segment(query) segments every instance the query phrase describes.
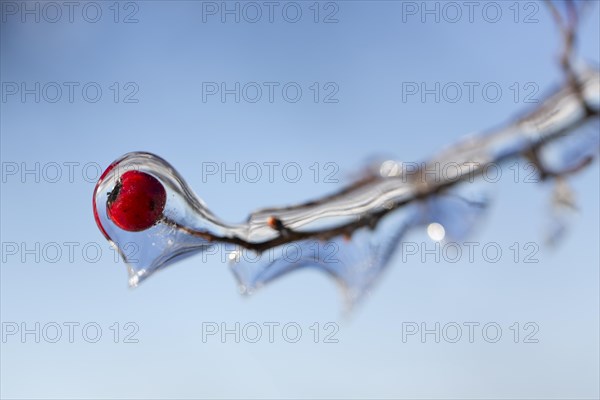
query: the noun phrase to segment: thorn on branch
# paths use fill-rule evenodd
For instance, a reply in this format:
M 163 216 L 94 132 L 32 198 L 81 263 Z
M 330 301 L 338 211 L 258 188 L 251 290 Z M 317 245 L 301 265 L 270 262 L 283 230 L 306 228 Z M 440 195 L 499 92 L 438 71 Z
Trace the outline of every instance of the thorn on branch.
M 553 193 L 552 204 L 558 207 L 562 207 L 567 208 L 574 211 L 579 211 L 575 200 L 575 196 L 572 190 L 569 186 L 566 179 L 562 176 L 558 176 L 556 180 L 556 184 Z
M 540 181 L 544 181 L 553 174 L 546 169 L 543 165 L 539 157 L 538 150 L 537 148 L 531 148 L 526 151 L 523 155 L 526 159 L 530 161 L 535 167 L 539 174 Z

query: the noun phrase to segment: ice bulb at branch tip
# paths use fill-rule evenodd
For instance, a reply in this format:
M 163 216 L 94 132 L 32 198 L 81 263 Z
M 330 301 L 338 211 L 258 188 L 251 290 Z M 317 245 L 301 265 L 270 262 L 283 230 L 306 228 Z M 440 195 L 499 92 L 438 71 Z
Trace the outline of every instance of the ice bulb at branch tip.
M 99 179 L 93 194 L 93 209 L 96 222 L 100 230 L 117 250 L 127 264 L 129 272 L 129 284 L 135 286 L 154 272 L 181 258 L 203 249 L 211 244 L 202 233 L 221 234 L 230 228 L 211 214 L 203 203 L 191 190 L 175 169 L 163 159 L 150 153 L 135 152 L 127 154 L 110 165 Z

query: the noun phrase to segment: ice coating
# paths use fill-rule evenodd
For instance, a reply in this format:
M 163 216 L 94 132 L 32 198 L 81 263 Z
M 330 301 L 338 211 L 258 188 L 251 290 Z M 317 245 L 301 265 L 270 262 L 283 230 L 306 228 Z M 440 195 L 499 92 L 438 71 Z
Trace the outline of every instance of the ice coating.
M 165 160 L 151 153 L 135 152 L 127 154 L 110 165 L 97 183 L 93 198 L 94 215 L 99 228 L 107 238 L 118 250 L 128 267 L 130 285 L 135 286 L 150 275 L 181 258 L 222 245 L 229 246 L 231 267 L 243 292 L 250 292 L 283 274 L 302 267 L 315 267 L 335 278 L 344 288 L 348 298 L 353 301 L 371 287 L 410 228 L 435 222 L 445 226 L 449 238 L 461 238 L 468 234 L 487 204 L 487 198 L 467 189 L 486 166 L 535 153 L 541 175 L 557 176 L 575 172 L 598 153 L 598 113 L 600 82 L 598 70 L 587 70 L 581 77 L 581 91 L 586 107 L 569 85 L 558 90 L 529 114 L 502 128 L 465 140 L 423 163 L 424 167 L 411 169 L 401 162 L 373 170 L 387 172 L 370 175 L 333 194 L 317 200 L 289 207 L 263 209 L 251 213 L 245 223 L 230 224 L 213 215 L 200 198 L 196 196 L 176 170 Z M 131 232 L 120 229 L 107 215 L 107 199 L 122 174 L 131 170 L 141 171 L 154 177 L 164 186 L 167 195 L 163 216 L 155 225 L 143 231 Z M 440 169 L 446 172 L 438 177 L 426 172 Z M 451 164 L 454 172 L 449 176 L 445 167 Z

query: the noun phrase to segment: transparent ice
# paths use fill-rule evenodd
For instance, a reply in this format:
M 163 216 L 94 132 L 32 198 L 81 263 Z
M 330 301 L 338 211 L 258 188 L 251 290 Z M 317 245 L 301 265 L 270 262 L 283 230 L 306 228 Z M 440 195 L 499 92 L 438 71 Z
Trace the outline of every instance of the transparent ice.
M 167 162 L 154 154 L 139 152 L 129 153 L 110 165 L 100 179 L 94 192 L 93 205 L 96 221 L 103 234 L 118 250 L 128 267 L 130 285 L 135 286 L 154 273 L 178 260 L 197 253 L 213 251 L 216 246 L 226 246 L 231 269 L 243 293 L 250 293 L 285 273 L 306 267 L 317 268 L 334 278 L 343 288 L 347 300 L 353 303 L 371 288 L 410 229 L 435 223 L 443 227 L 448 238 L 460 240 L 466 237 L 487 208 L 488 198 L 476 185 L 482 169 L 488 165 L 526 157 L 535 151 L 540 170 L 559 183 L 553 202 L 558 208 L 569 193 L 562 182 L 565 176 L 577 171 L 597 155 L 599 146 L 598 113 L 600 86 L 599 71 L 590 69 L 581 74 L 582 95 L 592 114 L 584 108 L 580 99 L 568 85 L 558 90 L 529 114 L 497 130 L 465 139 L 424 163 L 425 168 L 409 170 L 402 162 L 388 160 L 374 168 L 364 180 L 351 184 L 341 191 L 314 201 L 290 207 L 264 209 L 251 213 L 246 222 L 237 224 L 226 223 L 211 213 L 206 204 L 196 196 L 176 170 Z M 122 174 L 130 170 L 143 171 L 157 178 L 167 190 L 167 200 L 162 219 L 151 228 L 140 232 L 128 232 L 117 227 L 107 216 L 106 207 L 108 195 Z M 271 246 L 259 246 L 279 238 L 284 238 L 291 232 L 312 234 Z M 564 232 L 563 219 L 556 218 L 551 234 Z M 325 235 L 341 226 L 352 227 L 343 233 Z M 445 173 L 434 176 L 424 173 L 436 169 Z M 277 220 L 281 229 L 272 223 Z

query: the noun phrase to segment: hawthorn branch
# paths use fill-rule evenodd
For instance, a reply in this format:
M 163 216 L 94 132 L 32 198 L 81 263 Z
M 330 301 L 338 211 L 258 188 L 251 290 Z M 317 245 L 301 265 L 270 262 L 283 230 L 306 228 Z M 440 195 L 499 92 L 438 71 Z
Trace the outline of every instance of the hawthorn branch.
M 411 203 L 422 201 L 447 191 L 452 187 L 481 175 L 490 165 L 502 163 L 515 158 L 529 159 L 536 167 L 541 179 L 559 178 L 576 173 L 592 163 L 592 157 L 586 157 L 578 165 L 562 171 L 554 171 L 545 166 L 540 159 L 540 148 L 576 131 L 591 120 L 599 118 L 598 97 L 600 90 L 600 71 L 596 69 L 579 74 L 574 70 L 573 59 L 576 29 L 579 22 L 577 5 L 567 2 L 567 17 L 563 17 L 551 1 L 546 2 L 559 28 L 563 43 L 560 64 L 565 76 L 565 83 L 525 116 L 498 129 L 457 143 L 413 171 L 405 170 L 391 177 L 373 173 L 333 194 L 316 200 L 293 206 L 259 210 L 250 215 L 247 224 L 235 227 L 236 235 L 220 236 L 209 232 L 192 229 L 167 218 L 162 221 L 173 227 L 211 242 L 229 243 L 260 253 L 280 245 L 309 239 L 326 240 L 341 236 L 349 238 L 360 228 L 374 229 L 385 216 Z M 345 217 L 350 221 L 335 226 L 317 229 L 300 229 L 318 218 Z M 464 167 L 453 177 L 440 177 L 428 178 L 436 165 L 445 165 L 449 163 L 458 164 Z

